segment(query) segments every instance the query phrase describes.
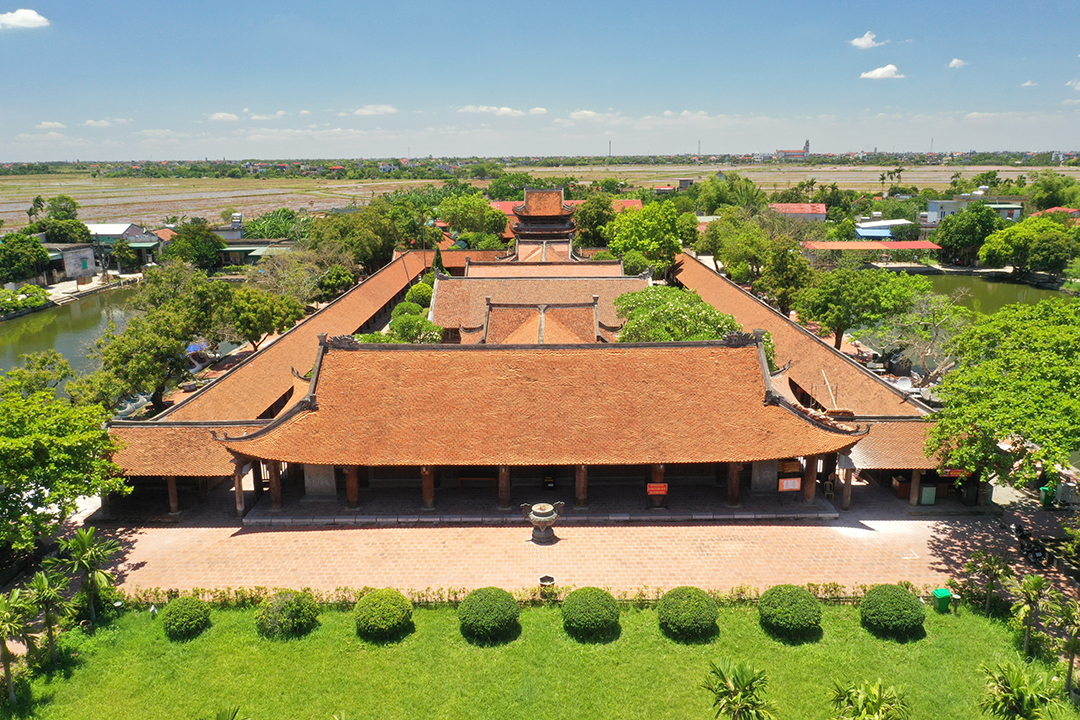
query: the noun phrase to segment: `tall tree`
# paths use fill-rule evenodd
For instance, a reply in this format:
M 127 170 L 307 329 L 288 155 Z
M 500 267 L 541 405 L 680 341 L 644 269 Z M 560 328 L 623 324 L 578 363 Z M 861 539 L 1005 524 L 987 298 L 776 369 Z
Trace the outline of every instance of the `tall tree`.
M 674 207 L 666 203 L 654 203 L 644 207 L 640 210 L 626 210 L 617 215 L 611 226 L 610 250 L 618 256 L 633 249 L 641 252 L 653 265 L 658 275 L 663 275 L 670 267 L 676 254 L 682 251 L 682 243 L 678 225 L 678 214 Z
M 58 626 L 66 611 L 68 604 L 65 594 L 69 582 L 67 577 L 55 572 L 39 571 L 33 577 L 28 585 L 31 603 L 36 610 L 42 614 L 43 625 L 45 630 L 50 659 L 54 664 L 57 660 L 56 637 Z
M 292 327 L 296 321 L 303 317 L 303 308 L 294 298 L 282 296 L 275 296 L 254 288 L 242 288 L 234 291 L 229 309 L 231 321 L 239 337 L 251 343 L 253 350 L 258 350 L 259 343 L 270 333 L 281 332 Z
M 781 238 L 771 249 L 767 257 L 760 281 L 754 284 L 754 289 L 765 294 L 774 302 L 785 317 L 789 315 L 798 294 L 812 282 L 812 272 L 809 262 L 803 254 L 801 246 L 796 241 Z
M 162 257 L 167 260 L 178 260 L 189 263 L 200 269 L 209 269 L 217 265 L 219 259 L 218 251 L 228 246 L 221 238 L 211 231 L 205 223 L 201 224 L 190 222 L 181 226 L 170 242 L 161 253 Z
M 124 392 L 149 392 L 155 410 L 164 410 L 163 396 L 170 380 L 179 380 L 187 375 L 187 348 L 193 336 L 192 325 L 184 315 L 170 308 L 162 308 L 131 319 L 122 333 L 117 333 L 113 327 L 109 328 L 98 342 L 96 352 L 101 358 L 103 368 L 125 388 Z
M 883 270 L 855 270 L 842 268 L 833 271 L 817 273 L 812 285 L 798 294 L 795 304 L 801 322 L 817 322 L 834 334 L 834 347 L 839 349 L 848 330 L 878 323 L 884 319 L 907 311 L 911 308 L 918 293 L 929 291 L 930 284 L 926 277 L 893 273 Z
M 606 193 L 598 193 L 591 196 L 577 207 L 574 217 L 578 228 L 575 240 L 578 247 L 603 247 L 607 245 L 606 228 L 614 219 L 616 214 L 613 207 L 613 197 Z
M 1014 612 L 1024 625 L 1024 633 L 1023 652 L 1026 657 L 1029 653 L 1032 630 L 1039 620 L 1039 615 L 1048 605 L 1052 606 L 1053 588 L 1049 581 L 1042 575 L 1032 574 L 1010 582 L 1010 589 L 1017 599 L 1014 605 Z
M 732 316 L 721 313 L 705 301 L 695 292 L 667 286 L 653 286 L 643 290 L 627 293 L 616 298 L 614 303 L 619 315 L 627 320 L 619 335 L 619 342 L 672 342 L 692 340 L 709 340 L 722 339 L 730 333 L 742 331 L 742 327 Z
M 113 575 L 104 569 L 108 564 L 120 551 L 120 544 L 115 539 L 98 537 L 95 527 L 80 527 L 69 537 L 60 541 L 61 554 L 48 563 L 49 568 L 62 569 L 82 580 L 81 590 L 87 594 L 89 618 L 92 627 L 97 620 L 96 602 L 102 588 L 107 587 L 113 582 Z
M 930 239 L 942 247 L 942 257 L 953 261 L 972 262 L 977 256 L 980 248 L 988 236 L 1005 227 L 1005 221 L 992 209 L 980 201 L 969 205 L 966 209 L 942 219 L 937 228 L 931 235 Z
M 730 720 L 772 720 L 776 717 L 774 704 L 765 697 L 767 685 L 767 674 L 748 663 L 737 663 L 723 658 L 719 663 L 711 663 L 711 668 L 702 687 L 712 695 L 716 718 L 726 718 Z
M 0 594 L 0 661 L 3 665 L 5 680 L 7 688 L 9 704 L 14 706 L 17 700 L 14 687 L 13 675 L 11 666 L 14 660 L 13 654 L 8 645 L 8 639 L 20 640 L 24 636 L 28 617 L 28 606 L 20 590 L 16 588 L 5 594 Z
M 41 195 L 37 195 L 33 200 L 27 211 L 28 219 L 31 223 L 36 219 L 45 207 L 45 200 Z
M 0 238 L 0 284 L 13 283 L 29 278 L 37 274 L 49 261 L 48 253 L 38 239 L 19 233 L 9 233 Z
M 1069 454 L 1080 449 L 1080 400 L 1075 389 L 1080 386 L 1080 302 L 1051 299 L 1035 305 L 1013 304 L 970 325 L 949 346 L 957 366 L 944 377 L 936 392 L 944 402 L 929 433 L 928 450 L 937 452 L 944 466 L 997 475 L 1000 480 L 1020 485 L 1038 477 L 1045 469 L 1069 463 Z M 1009 451 L 1004 453 L 998 443 L 1009 442 Z
M 1030 271 L 1042 271 L 1060 275 L 1077 253 L 1077 242 L 1072 233 L 1062 224 L 1049 217 L 1029 217 L 1021 222 L 997 231 L 988 236 L 979 251 L 979 260 L 988 267 L 1001 267 L 1012 265 L 1014 274 Z
M 121 273 L 125 267 L 130 269 L 134 268 L 138 262 L 138 256 L 134 249 L 132 249 L 128 241 L 124 239 L 119 239 L 114 244 L 112 250 L 112 257 L 116 260 Z
M 439 217 L 446 222 L 453 232 L 478 232 L 502 235 L 507 225 L 508 219 L 506 214 L 492 206 L 480 195 L 471 194 L 450 196 L 441 202 L 438 208 Z
M 1059 595 L 1055 598 L 1050 624 L 1060 630 L 1064 635 L 1062 650 L 1068 658 L 1065 686 L 1064 690 L 1067 697 L 1071 695 L 1073 684 L 1076 657 L 1080 650 L 1080 605 L 1075 598 L 1068 598 Z
M 61 194 L 49 199 L 45 207 L 47 219 L 60 221 L 77 219 L 79 204 L 72 198 L 66 195 Z

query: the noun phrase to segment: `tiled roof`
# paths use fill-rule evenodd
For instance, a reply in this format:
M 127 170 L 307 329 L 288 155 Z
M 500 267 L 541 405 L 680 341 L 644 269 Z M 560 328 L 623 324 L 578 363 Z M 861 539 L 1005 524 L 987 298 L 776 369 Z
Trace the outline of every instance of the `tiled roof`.
M 545 242 L 525 241 L 519 239 L 516 246 L 517 250 L 518 262 L 526 263 L 570 261 L 571 249 L 571 244 L 569 240 L 554 240 Z
M 857 416 L 919 416 L 927 413 L 923 407 L 849 358 L 822 341 L 807 330 L 785 318 L 769 306 L 717 274 L 695 258 L 680 254 L 676 259 L 675 271 L 679 281 L 688 288 L 697 291 L 704 300 L 723 312 L 734 316 L 747 331 L 760 328 L 770 332 L 776 347 L 776 361 L 779 366 L 791 363 L 786 375 L 828 408 L 833 404 L 826 381 L 835 395 L 837 407 L 852 409 Z
M 377 313 L 413 280 L 420 276 L 433 258 L 433 253 L 415 251 L 404 254 L 329 305 L 307 318 L 274 342 L 266 346 L 210 385 L 161 416 L 170 420 L 239 420 L 256 418 L 293 386 L 292 368 L 303 374 L 310 369 L 318 343 L 318 333 L 327 333 L 331 335 L 352 334 Z
M 611 327 L 622 324 L 612 304 L 618 295 L 647 288 L 650 280 L 642 277 L 520 278 L 449 277 L 441 276 L 436 278 L 430 315 L 433 322 L 445 328 L 473 328 L 483 325 L 486 311 L 486 298 L 490 298 L 492 303 L 505 305 L 574 304 L 591 303 L 594 295 L 599 295 L 600 322 Z
M 818 214 L 825 215 L 827 211 L 825 203 L 770 203 L 767 207 L 783 214 L 796 214 L 800 215 L 809 214 Z
M 176 231 L 170 228 L 164 228 L 152 231 L 152 233 L 164 241 L 168 241 L 178 234 Z
M 201 477 L 230 476 L 233 471 L 232 456 L 222 444 L 213 441 L 211 433 L 216 432 L 220 435 L 224 432 L 231 436 L 241 435 L 265 424 L 265 420 L 260 422 L 217 424 L 179 424 L 163 422 L 114 422 L 109 433 L 121 442 L 123 448 L 112 458 L 128 477 L 153 476 Z
M 454 250 L 442 249 L 441 253 L 444 267 L 451 273 L 455 270 L 464 270 L 467 260 L 482 262 L 491 262 L 508 257 L 508 253 L 504 250 L 482 250 L 470 249 Z
M 857 469 L 934 469 L 940 465 L 936 456 L 927 459 L 924 449 L 931 423 L 916 421 L 886 422 L 873 423 L 867 436 L 859 442 L 851 452 L 851 458 Z
M 755 343 L 733 348 L 720 343 L 674 343 L 649 345 L 597 344 L 574 346 L 369 346 L 351 350 L 330 349 L 323 358 L 316 386 L 317 410 L 305 401 L 260 432 L 226 443 L 231 450 L 253 457 L 303 463 L 343 465 L 540 465 L 746 462 L 834 452 L 852 445 L 862 435 L 816 422 L 780 402 L 766 404 L 766 382 Z
M 564 195 L 561 188 L 553 189 L 537 189 L 527 188 L 525 191 L 523 204 L 515 205 L 513 211 L 515 215 L 520 216 L 552 217 L 571 214 L 573 210 L 564 206 Z
M 527 263 L 523 262 L 487 262 L 483 263 L 471 262 L 466 266 L 466 277 L 615 277 L 622 276 L 623 272 L 621 261 L 556 261 Z
M 543 313 L 540 306 L 493 306 L 487 314 L 486 327 L 475 333 L 462 333 L 462 342 L 466 344 L 478 343 L 482 340 L 488 344 L 576 344 L 597 342 L 597 332 L 604 330 L 597 327 L 597 307 L 590 305 L 563 307 L 544 307 Z M 605 340 L 609 338 L 609 333 L 604 333 Z

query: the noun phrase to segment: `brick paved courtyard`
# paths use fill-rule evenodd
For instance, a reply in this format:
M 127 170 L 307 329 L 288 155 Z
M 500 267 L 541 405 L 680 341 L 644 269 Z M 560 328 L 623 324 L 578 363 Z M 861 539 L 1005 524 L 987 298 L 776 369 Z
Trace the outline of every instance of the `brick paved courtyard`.
M 876 488 L 857 488 L 853 510 L 836 520 L 753 521 L 720 523 L 686 523 L 670 522 L 555 526 L 560 540 L 550 547 L 532 544 L 527 526 L 454 525 L 427 527 L 376 526 L 362 527 L 245 528 L 227 514 L 231 493 L 227 490 L 177 524 L 103 525 L 103 529 L 121 540 L 126 552 L 115 568 L 124 588 L 303 587 L 330 590 L 342 586 L 390 586 L 406 589 L 495 586 L 513 589 L 535 586 L 540 575 L 554 575 L 559 585 L 595 585 L 630 592 L 644 587 L 664 589 L 685 584 L 721 590 L 748 584 L 762 589 L 778 583 L 836 582 L 846 586 L 908 580 L 918 585 L 939 585 L 957 572 L 974 549 L 1003 551 L 1015 548 L 1015 541 L 1002 523 L 1022 519 L 1039 534 L 1052 534 L 1057 518 L 1024 496 L 1012 493 L 1004 506 L 1005 516 L 910 517 L 907 506 Z

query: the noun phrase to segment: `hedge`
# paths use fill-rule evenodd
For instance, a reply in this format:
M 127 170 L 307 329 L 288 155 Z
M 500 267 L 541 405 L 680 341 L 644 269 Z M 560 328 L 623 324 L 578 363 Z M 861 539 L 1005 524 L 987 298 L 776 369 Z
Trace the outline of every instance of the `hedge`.
M 872 587 L 865 595 L 859 606 L 862 623 L 867 629 L 877 633 L 901 638 L 908 637 L 919 632 L 922 628 L 925 617 L 925 608 L 920 599 L 907 589 L 897 585 L 882 584 Z
M 659 601 L 657 605 L 658 618 L 661 629 L 670 636 L 680 640 L 690 640 L 707 637 L 715 633 L 718 629 L 716 624 L 719 614 L 717 602 L 704 591 L 696 587 L 682 586 L 668 591 Z
M 167 637 L 171 640 L 176 641 L 192 639 L 200 634 L 211 626 L 210 607 L 208 603 L 195 597 L 185 596 L 171 600 L 160 613 L 163 628 Z
M 619 608 L 616 600 L 608 591 L 594 587 L 583 587 L 568 594 L 562 603 L 562 613 L 564 628 L 571 637 L 583 640 L 600 639 L 611 636 L 618 631 L 620 615 Z
M 357 634 L 366 639 L 376 641 L 388 640 L 408 633 L 412 626 L 412 614 L 413 606 L 410 600 L 396 590 L 388 588 L 371 592 L 363 596 L 356 604 L 354 612 Z
M 509 592 L 496 587 L 488 587 L 475 590 L 464 599 L 458 609 L 458 613 L 462 634 L 469 639 L 484 641 L 496 641 L 508 638 L 517 629 L 520 610 L 518 603 Z
M 819 631 L 822 615 L 821 604 L 807 589 L 793 585 L 787 584 L 772 587 L 761 595 L 758 602 L 759 618 L 761 625 L 767 630 L 787 638 L 796 639 L 808 637 Z

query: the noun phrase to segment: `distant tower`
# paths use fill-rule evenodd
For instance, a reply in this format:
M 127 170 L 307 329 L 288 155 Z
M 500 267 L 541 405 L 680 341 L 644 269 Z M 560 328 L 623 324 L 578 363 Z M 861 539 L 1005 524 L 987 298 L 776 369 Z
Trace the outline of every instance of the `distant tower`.
M 803 150 L 805 159 L 809 159 L 810 153 L 810 141 L 807 139 L 805 142 Z

